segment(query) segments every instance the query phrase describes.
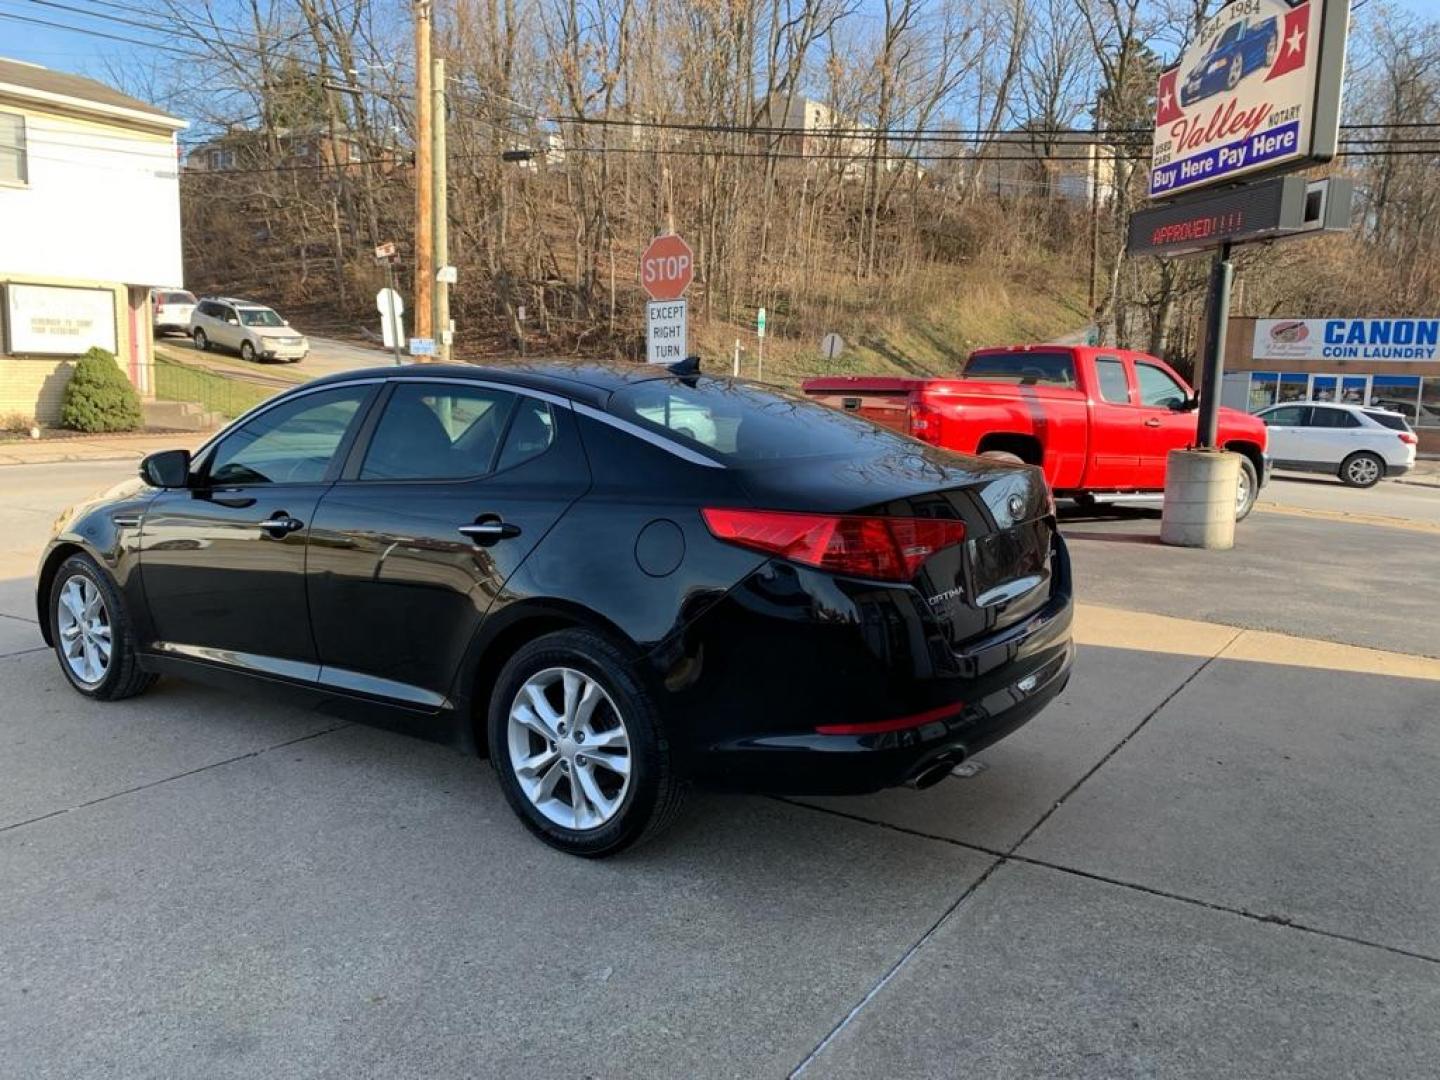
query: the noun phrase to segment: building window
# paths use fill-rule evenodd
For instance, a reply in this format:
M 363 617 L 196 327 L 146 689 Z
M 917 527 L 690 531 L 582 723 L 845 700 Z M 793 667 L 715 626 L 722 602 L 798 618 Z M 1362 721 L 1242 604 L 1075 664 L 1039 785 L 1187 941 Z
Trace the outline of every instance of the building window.
M 1417 414 L 1420 392 L 1420 378 L 1415 376 L 1394 376 L 1376 375 L 1372 377 L 1369 404 L 1384 409 L 1401 413 L 1413 425 L 1417 425 Z
M 0 112 L 0 184 L 24 185 L 28 183 L 28 169 L 25 120 L 19 113 Z
M 1251 374 L 1250 380 L 1248 410 L 1254 412 L 1275 403 L 1279 377 L 1278 373 L 1262 372 L 1256 372 Z
M 1280 375 L 1277 398 L 1278 403 L 1307 400 L 1309 396 L 1309 376 L 1305 374 L 1286 373 Z
M 211 169 L 220 170 L 233 168 L 235 164 L 234 151 L 229 149 L 214 149 L 209 152 Z
M 1427 428 L 1440 428 L 1440 378 L 1427 376 L 1423 379 L 1419 412 L 1415 426 Z

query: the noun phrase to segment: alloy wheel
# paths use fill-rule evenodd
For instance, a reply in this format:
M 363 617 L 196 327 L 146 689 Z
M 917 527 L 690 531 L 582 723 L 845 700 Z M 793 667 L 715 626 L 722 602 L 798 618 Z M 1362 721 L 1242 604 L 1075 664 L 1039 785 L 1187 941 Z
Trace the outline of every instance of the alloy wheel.
M 1245 468 L 1240 468 L 1238 475 L 1235 507 L 1237 515 L 1243 512 L 1248 503 L 1250 496 L 1250 484 L 1249 475 Z
M 629 787 L 632 761 L 629 735 L 622 716 L 607 692 L 593 677 L 571 667 L 553 667 L 536 672 L 521 685 L 508 714 L 508 749 L 512 769 L 522 792 L 542 815 L 558 826 L 579 831 L 598 829 L 619 814 Z
M 64 659 L 72 675 L 83 684 L 93 686 L 103 681 L 109 669 L 112 655 L 112 629 L 109 614 L 98 586 L 87 577 L 77 574 L 64 583 L 58 598 L 57 625 Z
M 1363 486 L 1375 483 L 1379 477 L 1379 468 L 1374 459 L 1367 457 L 1357 457 L 1348 464 L 1346 470 L 1348 479 L 1354 484 Z

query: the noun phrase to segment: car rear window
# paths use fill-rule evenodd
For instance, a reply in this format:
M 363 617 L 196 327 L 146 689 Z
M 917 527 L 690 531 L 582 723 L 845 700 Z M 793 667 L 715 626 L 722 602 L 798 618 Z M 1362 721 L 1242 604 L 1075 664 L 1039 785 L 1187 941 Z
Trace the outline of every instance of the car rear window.
M 1397 413 L 1374 410 L 1365 410 L 1363 415 L 1388 428 L 1399 431 L 1407 431 L 1411 430 L 1404 416 Z
M 696 379 L 657 380 L 631 384 L 614 393 L 608 409 L 615 416 L 738 466 L 763 461 L 854 454 L 858 439 L 892 440 L 898 445 L 914 447 L 908 440 L 867 421 L 820 404 L 766 387 L 701 377 Z
M 191 294 L 187 292 L 166 292 L 161 294 L 159 302 L 163 304 L 196 304 L 196 298 Z
M 1013 383 L 1020 385 L 1050 385 L 1073 389 L 1077 385 L 1073 360 L 1068 352 L 1024 352 L 977 354 L 970 356 L 958 378 Z

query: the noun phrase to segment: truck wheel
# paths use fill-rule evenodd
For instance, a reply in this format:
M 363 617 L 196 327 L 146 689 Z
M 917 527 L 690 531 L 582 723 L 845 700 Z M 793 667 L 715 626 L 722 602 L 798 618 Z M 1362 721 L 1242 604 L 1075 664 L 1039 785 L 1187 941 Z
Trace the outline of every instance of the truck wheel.
M 988 459 L 1018 465 L 1026 464 L 1021 457 L 1011 452 L 996 450 L 983 451 L 979 456 Z
M 1245 519 L 1252 510 L 1258 495 L 1258 475 L 1252 462 L 1248 458 L 1241 456 L 1239 474 L 1237 482 L 1235 519 L 1238 522 Z

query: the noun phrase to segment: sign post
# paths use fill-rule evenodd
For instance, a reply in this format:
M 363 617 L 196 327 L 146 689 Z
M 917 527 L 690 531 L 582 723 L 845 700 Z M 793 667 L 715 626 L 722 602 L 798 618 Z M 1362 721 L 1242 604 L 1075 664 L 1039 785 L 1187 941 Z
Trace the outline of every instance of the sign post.
M 664 234 L 654 238 L 641 255 L 639 271 L 640 282 L 650 298 L 646 306 L 647 363 L 672 364 L 685 360 L 687 353 L 688 312 L 684 294 L 693 280 L 694 255 L 688 244 L 677 234 Z
M 386 242 L 375 246 L 374 253 L 377 261 L 386 267 L 387 287 L 377 292 L 376 299 L 377 310 L 382 317 L 382 341 L 392 349 L 394 363 L 398 366 L 402 363 L 400 355 L 399 344 L 403 336 L 403 325 L 401 320 L 404 310 L 404 304 L 395 287 L 394 262 L 397 256 L 396 245 L 392 242 Z
M 763 381 L 763 370 L 764 342 L 766 327 L 766 311 L 764 307 L 759 307 L 757 315 L 756 327 L 757 337 L 757 380 Z
M 1350 0 L 1231 0 L 1203 23 L 1191 46 L 1158 78 L 1149 192 L 1156 205 L 1132 215 L 1127 243 L 1129 254 L 1171 255 L 1215 249 L 1207 305 L 1194 451 L 1215 450 L 1233 269 L 1230 259 L 1233 244 L 1348 228 L 1352 187 L 1344 180 L 1309 182 L 1300 177 L 1254 180 L 1332 160 L 1337 148 Z M 1235 496 L 1225 490 L 1235 477 L 1235 459 L 1191 451 L 1172 451 L 1167 463 L 1161 541 L 1189 546 L 1228 548 L 1233 546 Z

